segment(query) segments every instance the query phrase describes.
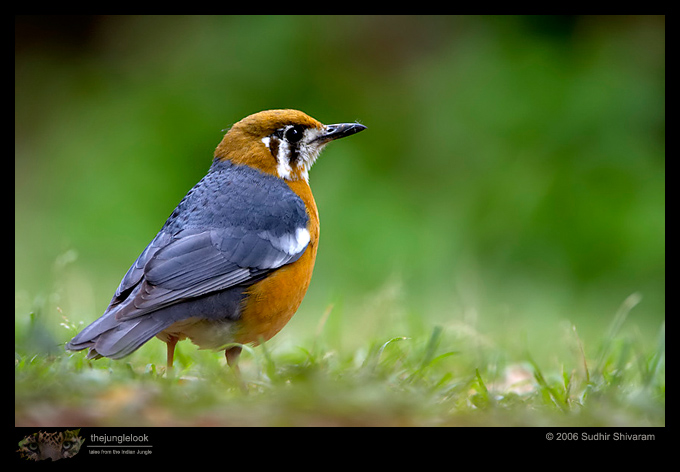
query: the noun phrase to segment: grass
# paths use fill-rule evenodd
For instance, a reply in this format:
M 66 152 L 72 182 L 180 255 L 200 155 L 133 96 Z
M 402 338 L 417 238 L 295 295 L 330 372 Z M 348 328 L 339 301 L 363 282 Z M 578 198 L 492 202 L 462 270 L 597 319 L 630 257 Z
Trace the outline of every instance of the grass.
M 569 354 L 549 362 L 528 352 L 517 354 L 503 346 L 502 338 L 481 343 L 478 336 L 465 333 L 456 326 L 434 326 L 418 335 L 368 339 L 354 348 L 334 349 L 325 333 L 330 308 L 323 314 L 313 336 L 297 345 L 270 343 L 254 348 L 244 346 L 240 366 L 247 389 L 242 390 L 221 354 L 198 350 L 188 343 L 180 343 L 174 375 L 165 375 L 163 343 L 154 340 L 122 362 L 103 359 L 88 362 L 83 353 L 67 353 L 59 349 L 32 355 L 26 348 L 28 340 L 40 336 L 41 314 L 31 313 L 25 331 L 18 329 L 15 357 L 15 425 L 20 426 L 254 426 L 665 426 L 665 331 L 662 325 L 657 342 L 649 346 L 642 338 L 622 333 L 622 327 L 637 298 L 635 294 L 625 301 L 597 346 L 584 345 L 572 324 Z M 80 329 L 63 316 L 58 336 L 68 338 Z
M 309 425 L 665 425 L 665 16 L 449 16 L 229 16 L 122 16 L 63 18 L 16 17 L 15 79 L 15 423 L 19 425 Z M 239 389 L 221 354 L 199 351 L 186 341 L 178 346 L 175 378 L 164 376 L 165 347 L 155 339 L 123 361 L 85 361 L 83 353 L 65 353 L 62 345 L 103 310 L 120 278 L 184 195 L 205 174 L 223 128 L 258 109 L 296 107 L 325 122 L 360 120 L 369 130 L 324 152 L 313 170 L 312 186 L 322 218 L 322 233 L 313 282 L 298 315 L 267 345 L 243 350 L 241 366 L 248 394 Z

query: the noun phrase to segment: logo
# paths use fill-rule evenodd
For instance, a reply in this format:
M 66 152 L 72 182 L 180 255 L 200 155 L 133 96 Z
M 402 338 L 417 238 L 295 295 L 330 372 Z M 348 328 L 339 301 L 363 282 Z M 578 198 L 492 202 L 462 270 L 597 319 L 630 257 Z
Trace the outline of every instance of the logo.
M 34 461 L 40 461 L 49 459 L 53 461 L 72 458 L 79 452 L 84 440 L 83 438 L 79 436 L 80 429 L 57 432 L 50 432 L 40 431 L 27 436 L 18 443 L 19 447 L 17 451 L 23 459 Z

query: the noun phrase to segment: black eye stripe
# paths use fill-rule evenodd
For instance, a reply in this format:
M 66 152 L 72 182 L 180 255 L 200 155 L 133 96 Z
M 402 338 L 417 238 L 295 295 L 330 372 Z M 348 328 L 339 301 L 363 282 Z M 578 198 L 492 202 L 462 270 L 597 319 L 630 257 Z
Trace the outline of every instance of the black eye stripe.
M 299 151 L 297 145 L 297 143 L 290 143 L 289 141 L 289 163 L 292 167 L 296 163 L 297 163 L 299 156 Z
M 289 125 L 275 131 L 271 136 L 268 146 L 272 155 L 278 160 L 280 159 L 279 153 L 282 148 L 286 150 L 288 164 L 293 167 L 297 162 L 299 158 L 299 153 L 298 144 L 304 136 L 305 127 L 301 125 Z
M 279 139 L 271 139 L 269 143 L 269 146 L 271 154 L 275 157 L 277 156 L 279 147 L 280 141 Z
M 287 163 L 292 166 L 296 163 L 299 157 L 299 151 L 296 143 L 290 143 L 279 137 L 278 137 L 278 132 L 273 135 L 269 141 L 268 146 L 272 156 L 276 159 L 277 162 L 281 160 L 284 155 L 287 159 Z M 282 152 L 282 156 L 279 156 L 279 152 Z

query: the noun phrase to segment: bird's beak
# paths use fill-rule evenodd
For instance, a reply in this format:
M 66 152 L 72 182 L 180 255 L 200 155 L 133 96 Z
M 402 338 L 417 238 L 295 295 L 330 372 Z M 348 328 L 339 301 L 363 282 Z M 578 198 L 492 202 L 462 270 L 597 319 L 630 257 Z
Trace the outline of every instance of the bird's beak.
M 352 135 L 366 129 L 366 126 L 358 123 L 343 123 L 339 124 L 325 125 L 325 131 L 315 139 L 321 144 L 325 144 L 330 141 Z

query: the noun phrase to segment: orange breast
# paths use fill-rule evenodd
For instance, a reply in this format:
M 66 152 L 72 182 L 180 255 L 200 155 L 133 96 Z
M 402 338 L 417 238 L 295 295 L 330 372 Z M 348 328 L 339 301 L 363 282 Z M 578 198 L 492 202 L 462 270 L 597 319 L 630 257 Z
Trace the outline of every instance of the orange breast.
M 266 278 L 250 287 L 247 291 L 248 296 L 245 300 L 240 322 L 235 341 L 241 343 L 257 343 L 268 340 L 276 334 L 287 324 L 299 307 L 305 295 L 310 283 L 315 262 L 319 235 L 319 221 L 317 208 L 308 184 L 304 180 L 287 182 L 293 191 L 301 197 L 305 204 L 309 218 L 308 227 L 310 234 L 310 242 L 305 252 L 296 262 L 287 265 L 273 272 Z

